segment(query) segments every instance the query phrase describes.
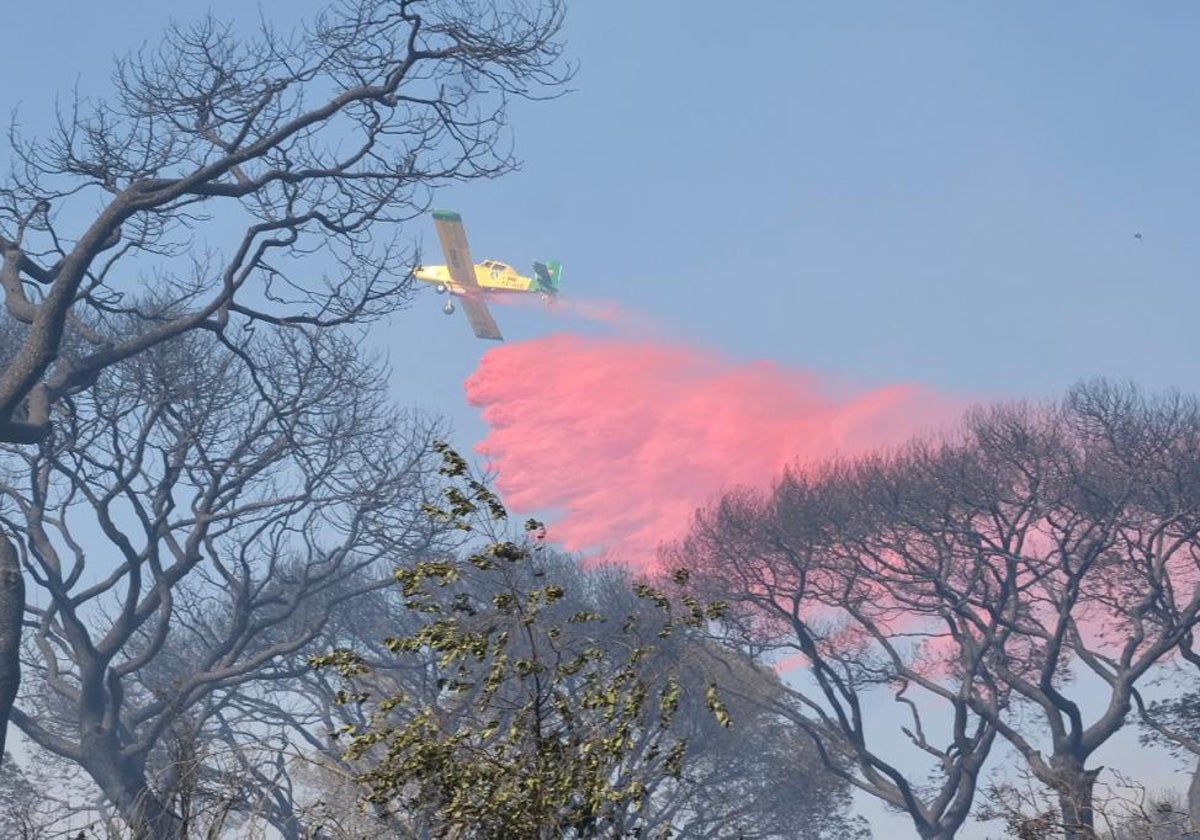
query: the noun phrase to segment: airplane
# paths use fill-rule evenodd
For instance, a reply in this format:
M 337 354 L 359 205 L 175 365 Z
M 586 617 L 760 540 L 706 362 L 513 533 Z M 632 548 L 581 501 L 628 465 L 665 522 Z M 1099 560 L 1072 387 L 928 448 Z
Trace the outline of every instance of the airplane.
M 414 278 L 434 285 L 437 292 L 458 298 L 476 336 L 483 339 L 504 340 L 486 304 L 486 297 L 494 293 L 536 293 L 550 303 L 558 292 L 562 265 L 556 261 L 533 263 L 534 277 L 525 276 L 509 265 L 490 259 L 477 264 L 472 261 L 461 217 L 458 213 L 446 210 L 434 210 L 433 215 L 447 265 L 419 266 L 412 271 Z M 443 306 L 443 312 L 450 316 L 456 309 L 452 298 Z

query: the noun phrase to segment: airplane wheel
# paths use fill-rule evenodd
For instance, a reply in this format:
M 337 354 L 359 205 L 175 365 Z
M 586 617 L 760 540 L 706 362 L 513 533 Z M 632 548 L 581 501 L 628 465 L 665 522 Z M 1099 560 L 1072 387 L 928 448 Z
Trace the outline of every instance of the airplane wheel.
M 452 301 L 447 301 L 442 310 L 446 315 L 451 315 L 455 312 L 455 307 Z
M 445 294 L 447 291 L 447 286 L 444 284 L 438 284 L 434 287 L 437 294 Z

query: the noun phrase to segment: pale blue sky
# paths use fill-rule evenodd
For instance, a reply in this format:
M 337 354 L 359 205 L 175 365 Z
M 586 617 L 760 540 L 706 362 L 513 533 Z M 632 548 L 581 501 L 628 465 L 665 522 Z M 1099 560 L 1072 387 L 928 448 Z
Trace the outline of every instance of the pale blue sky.
M 525 168 L 504 180 L 449 188 L 437 203 L 464 213 L 476 258 L 493 257 L 524 266 L 539 256 L 563 260 L 567 294 L 618 301 L 660 323 L 663 335 L 743 359 L 763 358 L 868 385 L 912 380 L 949 393 L 979 396 L 1044 396 L 1094 374 L 1131 378 L 1149 387 L 1200 391 L 1195 313 L 1200 301 L 1200 239 L 1196 235 L 1200 182 L 1200 4 L 1180 2 L 828 3 L 758 0 L 736 4 L 682 0 L 575 2 L 567 24 L 571 55 L 581 63 L 571 96 L 513 108 L 513 132 Z M 27 129 L 43 124 L 56 91 L 103 92 L 111 55 L 154 39 L 168 18 L 190 19 L 204 4 L 10 0 L 5 6 L 0 109 L 20 104 Z M 396 397 L 451 416 L 469 447 L 483 432 L 460 387 L 488 346 L 472 339 L 462 318 L 445 319 L 432 292 L 374 336 L 395 367 Z M 496 312 L 511 341 L 545 334 L 564 326 L 535 309 L 503 309 Z M 282 25 L 319 5 L 315 0 L 269 0 L 260 9 Z M 212 11 L 253 17 L 232 0 L 218 0 Z M 434 249 L 432 225 L 421 224 L 412 232 Z
M 568 264 L 568 288 L 651 312 L 689 340 L 745 357 L 763 357 L 870 381 L 919 380 L 936 387 L 985 394 L 1043 393 L 1095 374 L 1131 377 L 1153 386 L 1200 386 L 1191 313 L 1198 301 L 1196 215 L 1200 7 L 1160 6 L 1158 15 L 1115 4 L 859 4 L 757 3 L 755 13 L 718 14 L 714 3 L 595 4 L 574 10 L 573 43 L 582 65 L 574 97 L 532 110 L 515 128 L 528 168 L 505 182 L 459 191 L 475 238 L 555 250 Z
M 617 300 L 654 318 L 670 336 L 741 358 L 765 358 L 867 384 L 907 380 L 966 395 L 1042 395 L 1097 374 L 1133 378 L 1149 386 L 1200 390 L 1193 313 L 1197 306 L 1200 241 L 1193 235 L 1200 193 L 1200 50 L 1200 6 L 1186 3 L 816 3 L 761 0 L 737 8 L 706 1 L 574 3 L 566 32 L 580 70 L 569 97 L 514 108 L 513 129 L 524 170 L 507 178 L 446 189 L 437 202 L 463 212 L 475 253 L 524 265 L 537 256 L 563 259 L 568 294 Z M 0 106 L 21 105 L 25 126 L 37 126 L 57 90 L 103 91 L 112 53 L 155 39 L 166 19 L 196 16 L 201 4 L 49 1 L 15 4 L 5 18 L 11 47 L 0 55 L 4 86 Z M 430 294 L 378 336 L 397 368 L 397 396 L 448 413 L 466 430 L 479 430 L 459 388 L 486 346 L 466 339 L 465 326 L 437 315 L 441 302 Z M 504 310 L 499 317 L 513 341 L 563 328 L 535 311 Z M 319 3 L 271 1 L 261 11 L 284 27 Z M 208 5 L 219 15 L 234 13 L 240 4 L 224 0 Z M 437 245 L 430 225 L 414 228 L 429 249 Z

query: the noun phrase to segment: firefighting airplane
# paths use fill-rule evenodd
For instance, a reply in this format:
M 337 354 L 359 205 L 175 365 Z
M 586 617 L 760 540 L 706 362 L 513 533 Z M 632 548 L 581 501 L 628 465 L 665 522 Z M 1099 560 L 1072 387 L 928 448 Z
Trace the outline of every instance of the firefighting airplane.
M 472 260 L 460 214 L 452 211 L 434 210 L 433 215 L 447 265 L 419 266 L 412 272 L 416 279 L 433 284 L 439 294 L 449 293 L 458 298 L 476 336 L 483 339 L 504 340 L 485 302 L 485 297 L 496 292 L 539 293 L 544 301 L 551 302 L 558 291 L 562 265 L 555 261 L 533 263 L 535 277 L 524 276 L 509 265 L 491 259 L 475 265 Z M 442 309 L 446 315 L 454 314 L 455 308 L 454 300 L 448 300 Z

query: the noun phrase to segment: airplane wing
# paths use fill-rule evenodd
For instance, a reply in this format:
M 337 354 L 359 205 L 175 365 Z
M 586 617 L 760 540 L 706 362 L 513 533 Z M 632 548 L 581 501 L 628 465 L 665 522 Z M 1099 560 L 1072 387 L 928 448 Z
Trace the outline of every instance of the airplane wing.
M 459 301 L 477 337 L 484 339 L 503 340 L 497 324 L 483 300 L 479 297 L 474 295 L 462 295 Z
M 456 284 L 467 290 L 467 294 L 460 296 L 462 307 L 477 337 L 485 339 L 502 340 L 502 335 L 484 300 L 475 291 L 479 288 L 461 217 L 457 212 L 436 209 L 433 213 L 437 230 L 451 278 Z
M 451 211 L 434 210 L 435 224 L 446 260 L 451 279 L 457 284 L 468 289 L 478 288 L 474 267 L 460 214 Z

